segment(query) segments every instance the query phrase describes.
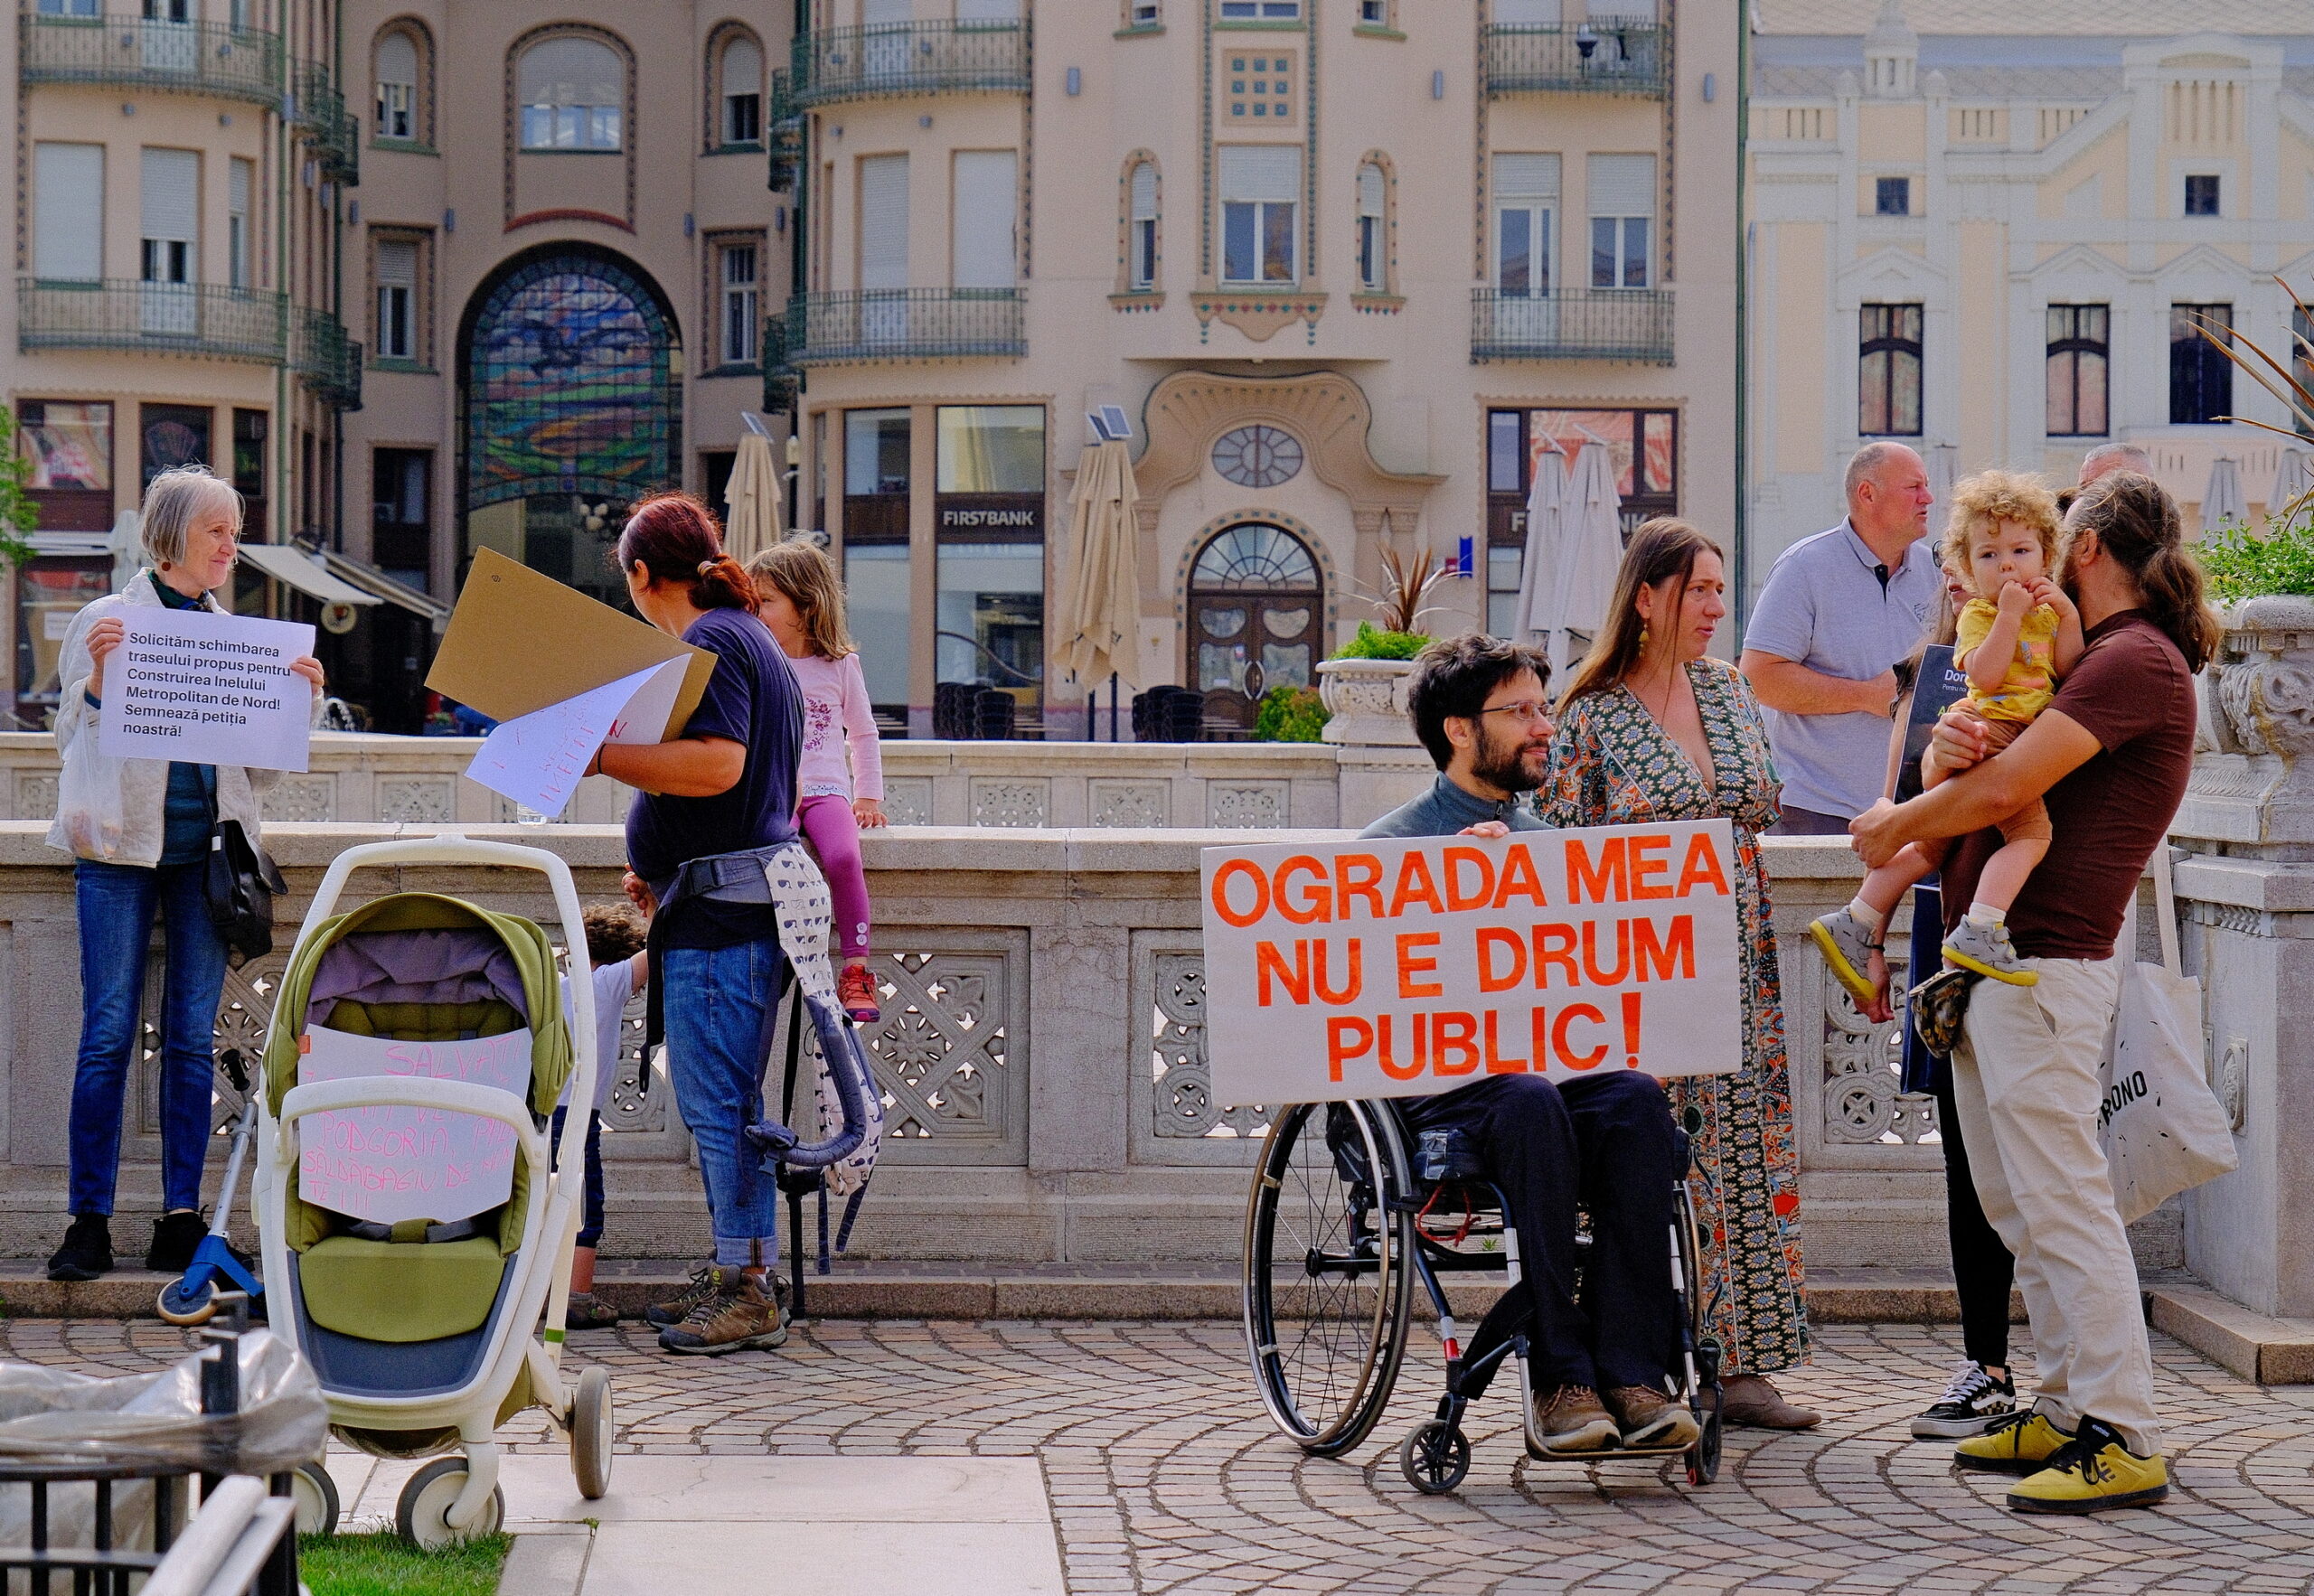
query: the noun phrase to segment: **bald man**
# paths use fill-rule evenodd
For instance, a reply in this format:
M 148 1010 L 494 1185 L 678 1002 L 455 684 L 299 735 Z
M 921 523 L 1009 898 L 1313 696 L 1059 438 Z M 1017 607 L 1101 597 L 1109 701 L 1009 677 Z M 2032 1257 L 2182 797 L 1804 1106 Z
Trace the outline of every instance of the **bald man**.
M 1918 643 L 1937 603 L 1940 583 L 1933 545 L 1925 537 L 1931 496 L 1921 455 L 1900 443 L 1883 441 L 1864 445 L 1848 465 L 1844 483 L 1848 513 L 1842 524 L 1794 544 L 1776 561 L 1746 627 L 1739 665 L 1763 705 L 1783 790 L 1783 817 L 1771 831 L 1779 834 L 1837 835 L 1881 796 L 1895 685 L 1891 667 Z
M 2127 471 L 2151 476 L 2153 473 L 2150 457 L 2144 449 L 2132 444 L 2116 442 L 2099 446 L 2085 455 L 2079 470 L 2076 488 L 2085 488 L 2101 477 L 2120 471 Z

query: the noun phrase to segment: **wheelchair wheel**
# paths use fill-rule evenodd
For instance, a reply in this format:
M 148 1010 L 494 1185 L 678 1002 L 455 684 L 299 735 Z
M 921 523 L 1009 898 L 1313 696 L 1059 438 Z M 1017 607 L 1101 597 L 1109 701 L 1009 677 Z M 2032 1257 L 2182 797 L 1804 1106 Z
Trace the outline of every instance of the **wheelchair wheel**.
M 1387 1404 L 1403 1357 L 1411 1312 L 1413 1235 L 1406 1159 L 1394 1117 L 1371 1103 L 1296 1104 L 1280 1110 L 1264 1143 L 1249 1200 L 1245 1249 L 1244 1321 L 1252 1368 L 1265 1407 L 1279 1428 L 1312 1455 L 1335 1457 L 1368 1436 Z
M 1452 1492 L 1466 1478 L 1472 1460 L 1472 1446 L 1466 1435 L 1442 1421 L 1433 1420 L 1409 1432 L 1399 1447 L 1398 1459 L 1401 1470 L 1410 1484 L 1422 1494 L 1441 1495 Z

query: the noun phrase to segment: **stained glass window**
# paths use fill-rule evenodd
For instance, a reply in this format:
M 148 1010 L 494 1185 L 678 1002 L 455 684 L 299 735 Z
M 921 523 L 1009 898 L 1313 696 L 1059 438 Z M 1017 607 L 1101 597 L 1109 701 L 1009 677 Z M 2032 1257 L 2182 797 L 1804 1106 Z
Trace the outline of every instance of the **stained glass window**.
M 678 372 L 674 330 L 654 292 L 634 275 L 608 260 L 561 255 L 528 262 L 492 288 L 475 320 L 468 371 L 468 507 L 475 508 L 517 498 L 578 493 L 630 499 L 679 482 L 675 437 Z

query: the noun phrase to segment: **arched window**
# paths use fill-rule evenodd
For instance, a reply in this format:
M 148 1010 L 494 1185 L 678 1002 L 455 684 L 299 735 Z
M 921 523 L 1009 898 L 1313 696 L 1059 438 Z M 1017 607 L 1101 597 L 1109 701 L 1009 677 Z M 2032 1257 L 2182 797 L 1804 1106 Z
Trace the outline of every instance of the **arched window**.
M 717 136 L 723 146 L 759 145 L 764 137 L 763 94 L 764 81 L 764 58 L 761 45 L 748 33 L 735 32 L 722 41 L 717 75 L 719 118 Z
M 1159 169 L 1154 159 L 1144 158 L 1133 162 L 1127 181 L 1126 254 L 1127 259 L 1126 287 L 1129 292 L 1152 292 L 1158 285 L 1160 223 L 1159 201 Z
M 1202 549 L 1191 571 L 1189 587 L 1190 678 L 1195 690 L 1207 694 L 1209 720 L 1234 714 L 1250 728 L 1256 705 L 1265 691 L 1276 688 L 1305 688 L 1313 684 L 1323 620 L 1323 584 L 1317 564 L 1301 540 L 1281 527 L 1263 522 L 1246 522 L 1224 530 Z
M 1378 296 L 1390 291 L 1390 243 L 1387 221 L 1388 185 L 1387 174 L 1379 163 L 1370 159 L 1359 166 L 1357 181 L 1355 257 L 1358 284 L 1361 292 Z
M 617 52 L 599 40 L 568 34 L 547 38 L 531 46 L 521 56 L 517 76 L 522 149 L 615 151 L 623 147 L 624 65 Z
M 379 140 L 423 142 L 426 136 L 421 104 L 423 61 L 419 40 L 408 27 L 389 27 L 378 35 L 374 52 L 375 71 L 374 136 Z

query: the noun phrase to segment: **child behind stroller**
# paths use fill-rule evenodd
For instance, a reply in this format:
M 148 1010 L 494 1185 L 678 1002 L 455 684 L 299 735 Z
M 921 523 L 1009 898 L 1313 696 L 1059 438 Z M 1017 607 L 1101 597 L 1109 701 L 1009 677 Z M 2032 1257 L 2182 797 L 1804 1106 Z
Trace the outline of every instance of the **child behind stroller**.
M 585 909 L 582 918 L 593 979 L 597 1074 L 585 1140 L 585 1174 L 583 1218 L 573 1255 L 566 1326 L 569 1330 L 604 1328 L 616 1324 L 620 1317 L 616 1308 L 596 1298 L 591 1290 L 600 1239 L 605 1226 L 605 1186 L 600 1149 L 601 1116 L 617 1071 L 626 1005 L 634 994 L 643 990 L 647 979 L 646 924 L 624 906 L 597 904 Z M 569 1087 L 554 1113 L 553 1144 L 559 1150 L 569 1103 Z M 575 1013 L 568 975 L 562 979 L 562 1000 L 567 1015 Z

